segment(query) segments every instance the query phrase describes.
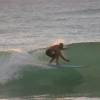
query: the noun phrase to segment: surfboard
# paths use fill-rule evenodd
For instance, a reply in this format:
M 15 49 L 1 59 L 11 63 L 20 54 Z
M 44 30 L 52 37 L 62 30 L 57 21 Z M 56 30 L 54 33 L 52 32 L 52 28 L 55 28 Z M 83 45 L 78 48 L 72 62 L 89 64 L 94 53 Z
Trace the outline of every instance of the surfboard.
M 77 65 L 65 64 L 57 64 L 59 65 L 53 64 L 48 64 L 48 66 L 53 67 L 63 68 L 63 67 L 76 68 L 85 67 L 81 65 Z

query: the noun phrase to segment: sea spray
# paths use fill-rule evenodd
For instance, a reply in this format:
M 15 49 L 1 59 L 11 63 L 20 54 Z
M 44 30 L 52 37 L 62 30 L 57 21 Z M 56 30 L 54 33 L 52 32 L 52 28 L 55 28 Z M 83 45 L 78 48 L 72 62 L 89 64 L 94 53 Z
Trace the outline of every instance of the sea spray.
M 30 66 L 34 69 L 36 68 L 37 70 L 37 68 L 41 69 L 39 68 L 46 69 L 50 69 L 53 67 L 48 66 L 48 60 L 49 60 L 47 56 L 45 54 L 45 50 L 43 49 L 37 49 L 39 50 L 35 50 L 30 53 L 31 52 L 23 51 L 19 52 L 19 50 L 16 51 L 16 50 L 7 51 L 11 53 L 10 54 L 5 56 L 5 58 L 4 56 L 2 60 L 0 57 L 0 83 L 4 83 L 8 81 L 9 80 L 16 79 L 22 77 L 22 73 L 20 72 L 24 72 L 23 71 L 28 69 L 28 68 L 26 69 L 26 65 L 27 67 Z
M 2 60 L 1 58 L 0 61 L 1 59 L 0 64 L 0 83 L 4 83 L 8 81 L 8 80 L 12 80 L 11 79 L 20 77 L 19 72 L 20 71 L 23 69 L 24 65 L 31 64 L 29 65 L 33 65 L 34 64 L 33 57 L 29 54 L 26 52 L 19 52 L 21 53 L 17 52 L 12 52 L 9 56 L 5 57 L 6 58 Z

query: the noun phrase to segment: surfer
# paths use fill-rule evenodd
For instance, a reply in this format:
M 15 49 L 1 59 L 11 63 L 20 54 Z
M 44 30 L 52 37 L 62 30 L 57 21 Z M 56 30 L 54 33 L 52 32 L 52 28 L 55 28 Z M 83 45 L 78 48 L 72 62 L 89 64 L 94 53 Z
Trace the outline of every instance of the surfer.
M 59 57 L 61 57 L 64 61 L 69 62 L 69 60 L 64 57 L 61 52 L 61 49 L 62 51 L 64 46 L 63 43 L 59 43 L 59 44 L 51 46 L 46 50 L 46 55 L 52 58 L 51 59 L 49 62 L 50 63 L 51 63 L 55 60 L 56 60 L 56 64 L 59 64 Z

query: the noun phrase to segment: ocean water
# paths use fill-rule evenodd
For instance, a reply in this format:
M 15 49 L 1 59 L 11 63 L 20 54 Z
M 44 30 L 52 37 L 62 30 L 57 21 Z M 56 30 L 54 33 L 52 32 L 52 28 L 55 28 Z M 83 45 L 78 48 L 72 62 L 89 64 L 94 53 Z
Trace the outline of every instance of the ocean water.
M 75 88 L 82 83 L 82 75 L 77 71 L 73 69 L 63 69 L 61 70 L 53 68 L 48 68 L 50 67 L 43 64 L 46 64 L 49 59 L 44 54 L 44 48 L 45 48 L 55 43 L 59 42 L 63 42 L 66 44 L 65 45 L 73 43 L 88 42 L 99 42 L 100 40 L 100 1 L 98 0 L 0 0 L 0 56 L 0 96 L 1 100 L 27 100 L 28 97 L 30 100 L 35 98 L 43 100 L 47 99 L 46 97 L 50 97 L 59 96 L 57 100 L 63 97 L 61 100 L 65 100 L 69 99 L 74 100 L 100 100 L 100 98 L 89 98 L 84 96 L 90 96 L 93 94 L 84 94 L 83 96 L 80 94 L 75 95 L 71 95 L 73 89 L 75 86 Z M 68 79 L 71 74 L 72 72 L 75 77 L 71 76 L 72 80 Z M 67 96 L 71 96 L 73 98 L 67 98 Z M 60 81 L 64 82 L 58 84 L 59 80 Z M 73 96 L 78 96 L 81 98 L 75 97 Z M 68 76 L 66 76 L 66 73 L 68 73 Z M 64 94 L 68 92 L 68 95 Z M 75 81 L 73 85 L 73 82 L 71 81 Z M 99 60 L 98 63 L 99 65 Z M 77 64 L 79 63 L 74 63 Z
M 100 43 L 75 43 L 74 45 L 73 43 L 69 49 L 65 49 L 63 53 L 64 53 L 65 57 L 67 57 L 71 60 L 66 67 L 61 67 L 57 66 L 57 67 L 48 65 L 49 58 L 45 54 L 45 48 L 29 51 L 15 51 L 11 50 L 7 51 L 1 51 L 0 54 L 0 100 L 100 100 L 100 82 L 99 78 L 100 68 L 100 60 L 99 62 L 100 56 L 100 52 L 99 54 L 100 48 Z M 61 60 L 60 59 L 60 63 L 65 64 L 65 62 Z M 78 67 L 74 67 L 68 66 L 69 65 L 79 66 Z
M 99 41 L 100 39 L 100 6 L 99 8 L 100 1 L 98 0 L 51 0 L 53 1 L 47 0 L 0 0 L 0 49 L 2 50 L 12 48 L 23 49 L 27 50 L 34 49 L 41 47 L 46 47 L 59 39 L 63 39 L 65 43 L 66 44 L 67 44 L 75 42 L 90 42 Z

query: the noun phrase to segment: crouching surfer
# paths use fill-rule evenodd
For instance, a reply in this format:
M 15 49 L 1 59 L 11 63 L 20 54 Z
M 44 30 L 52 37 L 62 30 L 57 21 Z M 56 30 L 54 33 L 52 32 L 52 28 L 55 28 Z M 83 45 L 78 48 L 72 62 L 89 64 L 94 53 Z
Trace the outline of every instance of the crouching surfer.
M 67 59 L 62 55 L 61 51 L 63 50 L 64 46 L 64 44 L 63 43 L 59 43 L 59 44 L 51 46 L 46 50 L 46 55 L 52 58 L 50 59 L 49 63 L 51 63 L 55 60 L 56 60 L 56 64 L 59 64 L 59 57 L 63 59 L 64 61 L 69 62 L 69 59 Z

